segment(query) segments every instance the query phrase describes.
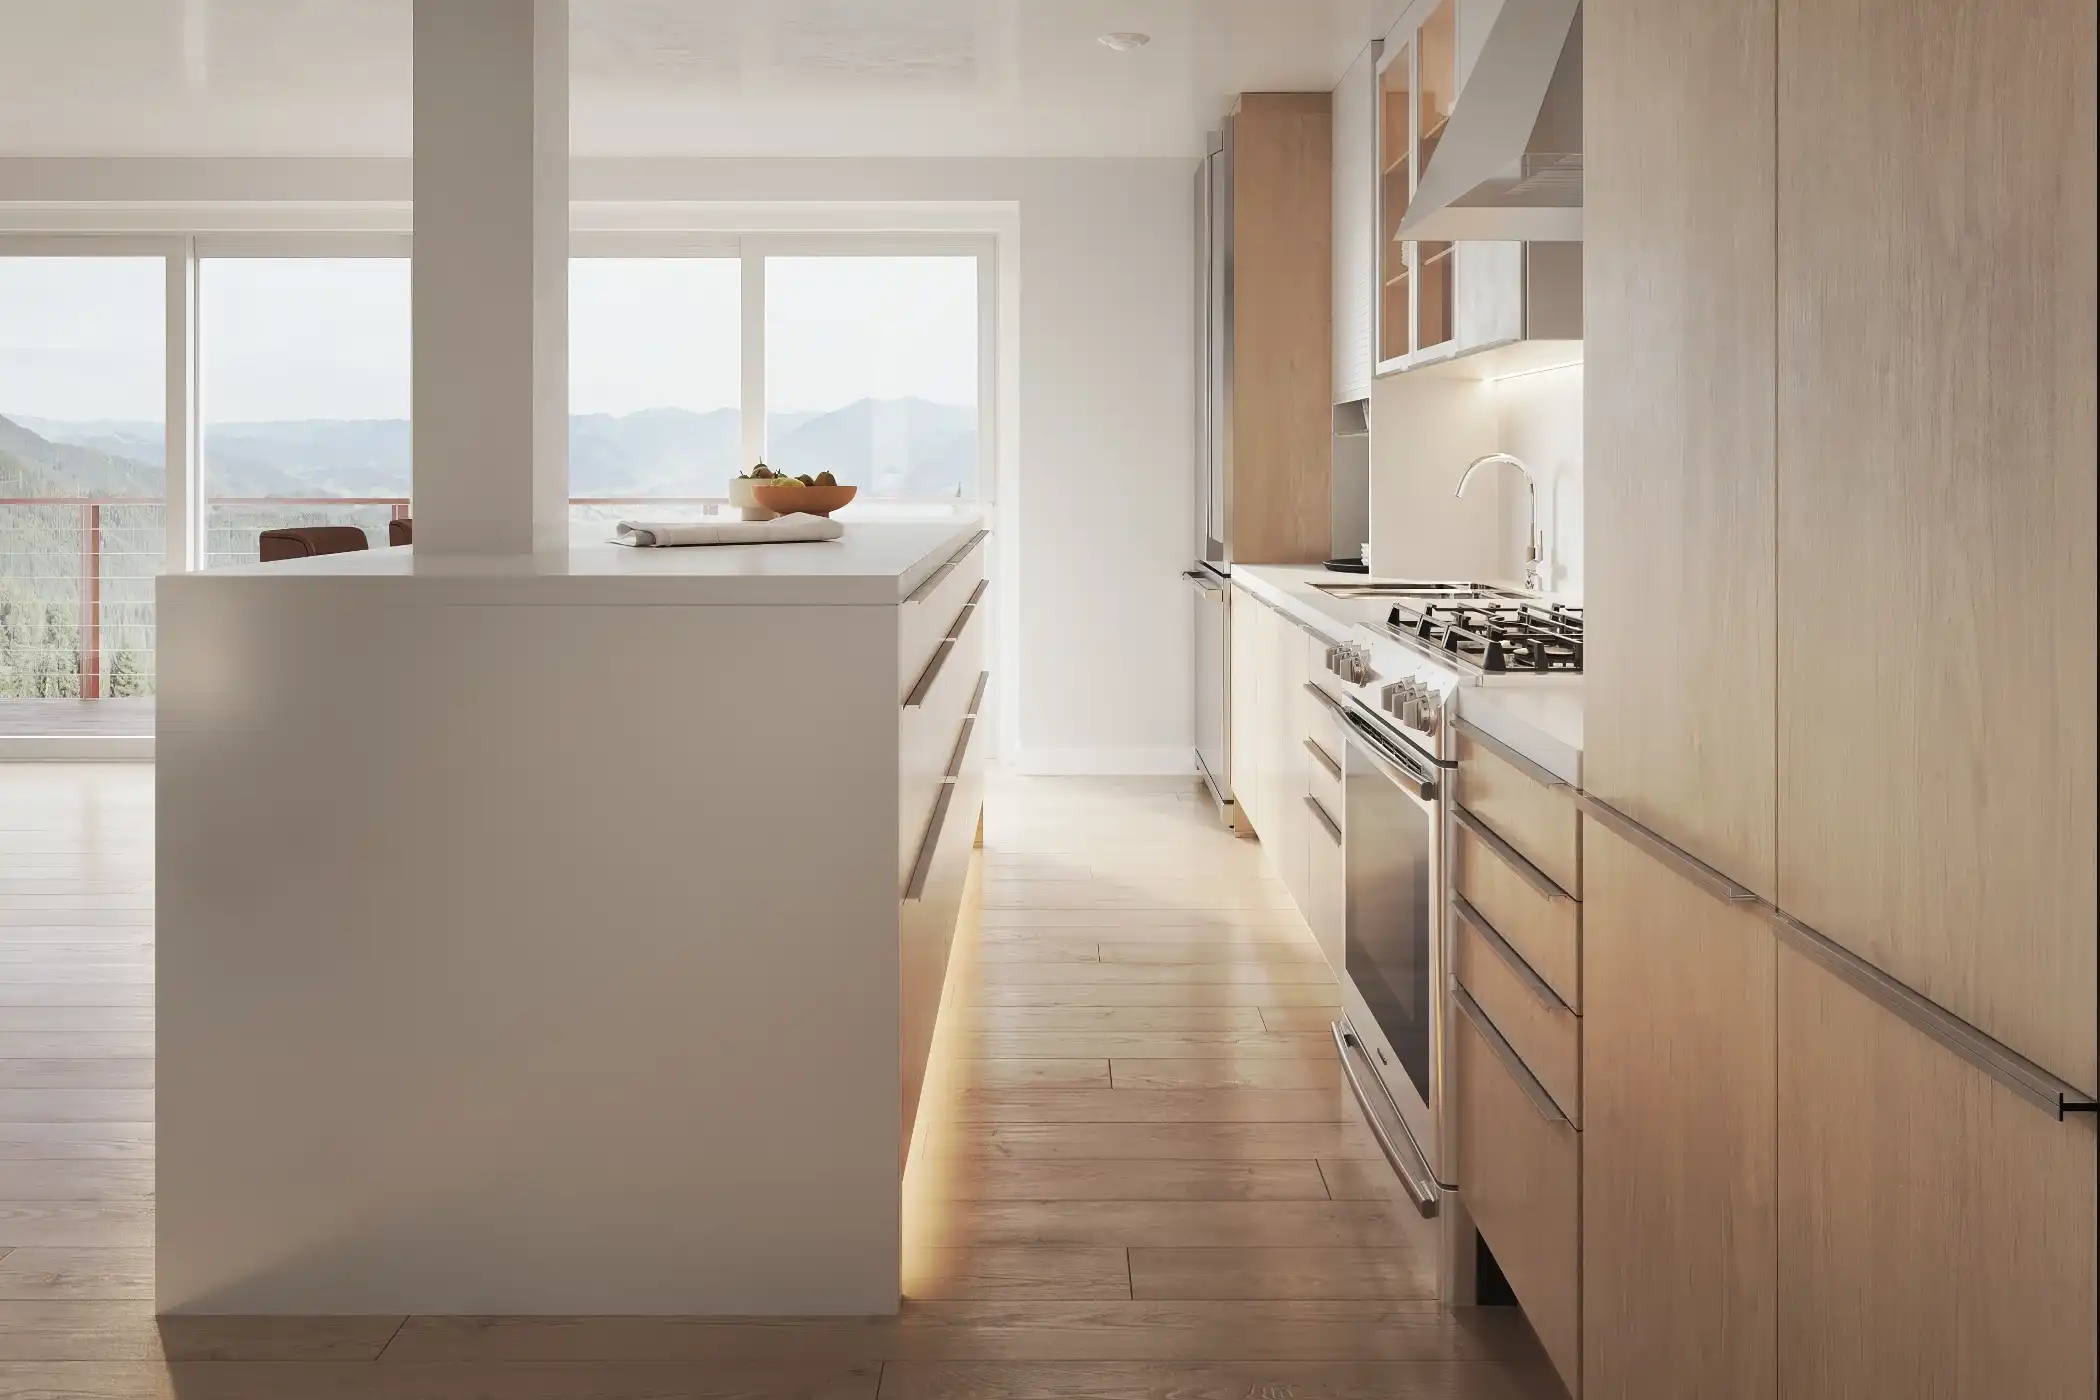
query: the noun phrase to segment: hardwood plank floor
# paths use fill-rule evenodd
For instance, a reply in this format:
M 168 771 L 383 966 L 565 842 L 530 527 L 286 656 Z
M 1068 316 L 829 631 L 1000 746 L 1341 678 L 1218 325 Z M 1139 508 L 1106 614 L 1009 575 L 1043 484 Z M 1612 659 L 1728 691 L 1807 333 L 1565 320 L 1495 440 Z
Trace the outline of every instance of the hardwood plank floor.
M 1509 1309 L 1446 1309 L 1433 1300 L 1432 1229 L 1405 1203 L 1342 1082 L 1327 1034 L 1340 992 L 1257 844 L 1224 833 L 1193 785 L 1169 780 L 995 780 L 988 803 L 981 925 L 962 931 L 905 1197 L 907 1247 L 899 1315 L 874 1319 L 510 1318 L 154 1318 L 150 1296 L 153 1199 L 152 802 L 150 767 L 0 764 L 0 1394 L 196 1400 L 697 1397 L 928 1400 L 1232 1400 L 1257 1394 L 1307 1400 L 1522 1400 L 1561 1393 L 1522 1319 Z

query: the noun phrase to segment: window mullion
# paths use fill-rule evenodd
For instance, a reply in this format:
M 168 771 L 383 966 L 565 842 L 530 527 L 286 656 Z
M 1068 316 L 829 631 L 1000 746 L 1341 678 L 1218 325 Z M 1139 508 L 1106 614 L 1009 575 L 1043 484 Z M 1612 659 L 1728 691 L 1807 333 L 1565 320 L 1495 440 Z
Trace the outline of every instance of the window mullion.
M 765 459 L 767 450 L 765 360 L 765 262 L 763 249 L 755 240 L 745 239 L 740 242 L 742 283 L 740 303 L 741 331 L 741 433 L 744 469 Z

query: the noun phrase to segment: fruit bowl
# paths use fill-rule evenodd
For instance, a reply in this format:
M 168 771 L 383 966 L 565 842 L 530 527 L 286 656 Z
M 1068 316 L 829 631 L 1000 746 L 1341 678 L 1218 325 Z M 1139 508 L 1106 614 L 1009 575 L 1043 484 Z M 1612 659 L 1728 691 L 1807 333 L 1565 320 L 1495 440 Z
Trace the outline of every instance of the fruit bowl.
M 751 484 L 751 494 L 761 508 L 783 515 L 799 513 L 826 517 L 851 502 L 857 494 L 856 486 L 816 486 L 758 481 Z

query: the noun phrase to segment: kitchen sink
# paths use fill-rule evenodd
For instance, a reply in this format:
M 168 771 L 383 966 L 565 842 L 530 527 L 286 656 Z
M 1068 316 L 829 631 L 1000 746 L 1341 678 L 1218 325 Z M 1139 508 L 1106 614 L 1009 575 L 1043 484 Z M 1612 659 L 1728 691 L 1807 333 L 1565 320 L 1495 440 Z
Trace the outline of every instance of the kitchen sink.
M 1439 600 L 1457 600 L 1491 598 L 1519 599 L 1531 596 L 1519 590 L 1483 583 L 1388 581 L 1355 583 L 1318 583 L 1310 586 L 1337 599 L 1416 598 Z

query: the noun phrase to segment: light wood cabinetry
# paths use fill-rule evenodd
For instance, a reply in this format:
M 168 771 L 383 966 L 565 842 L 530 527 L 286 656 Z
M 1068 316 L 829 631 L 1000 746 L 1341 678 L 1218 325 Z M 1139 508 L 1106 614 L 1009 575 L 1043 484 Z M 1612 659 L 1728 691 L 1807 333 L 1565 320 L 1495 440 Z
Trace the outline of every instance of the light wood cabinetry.
M 1224 428 L 1229 487 L 1225 524 L 1228 558 L 1237 563 L 1313 563 L 1327 558 L 1331 541 L 1332 273 L 1332 97 L 1324 93 L 1245 93 L 1234 108 L 1226 153 L 1230 166 L 1230 320 L 1221 333 L 1230 337 L 1232 385 Z
M 1538 1095 L 1544 1093 L 1490 1022 L 1463 1008 L 1454 1018 L 1454 1078 L 1461 1195 L 1474 1222 L 1489 1245 L 1570 1395 L 1583 1395 L 1581 1251 L 1582 1135 Z
M 1377 59 L 1381 46 L 1373 42 L 1357 58 L 1333 93 L 1333 278 L 1334 402 L 1343 404 L 1370 396 L 1375 359 L 1375 290 L 1379 260 L 1377 197 Z
M 1758 914 L 1731 908 L 1593 821 L 1584 823 L 1583 1190 L 1583 1366 L 1589 1393 L 1617 1397 L 1771 1397 L 1775 1394 L 1774 934 Z
M 2095 1336 L 2096 1141 L 2092 1114 L 2057 1121 L 1864 997 L 1809 959 L 1784 946 L 1778 952 L 1777 1200 L 1780 1393 L 1794 1400 L 1886 1395 L 1927 1400 L 2005 1396 L 2057 1400 L 2093 1396 L 2097 1382 Z
M 1569 786 L 1492 739 L 1468 730 L 1462 723 L 1456 740 L 1456 794 L 1460 805 L 1570 895 L 1580 898 L 1580 821 Z
M 1584 779 L 1588 791 L 1770 899 L 1774 892 L 1774 48 L 1775 0 L 1590 0 L 1585 6 L 1585 179 L 1586 697 Z M 1852 598 L 1823 597 L 1816 604 L 1856 625 Z M 1852 635 L 1825 658 L 1851 655 L 1860 639 Z
M 1781 0 L 1779 12 L 1778 903 L 1790 913 L 2089 1094 L 2100 1088 L 2096 1067 L 2095 508 L 2095 6 L 2073 0 L 2007 9 L 1984 0 L 1932 0 L 1894 8 L 1850 0 Z
M 1480 913 L 1545 981 L 1565 1004 L 1580 1012 L 1584 1005 L 1581 906 L 1505 843 L 1462 811 L 1453 822 L 1450 861 L 1451 888 Z
M 1570 1121 L 1580 1127 L 1581 1018 L 1562 1002 L 1522 957 L 1487 921 L 1462 914 L 1453 920 L 1451 939 L 1454 977 L 1475 1000 Z

